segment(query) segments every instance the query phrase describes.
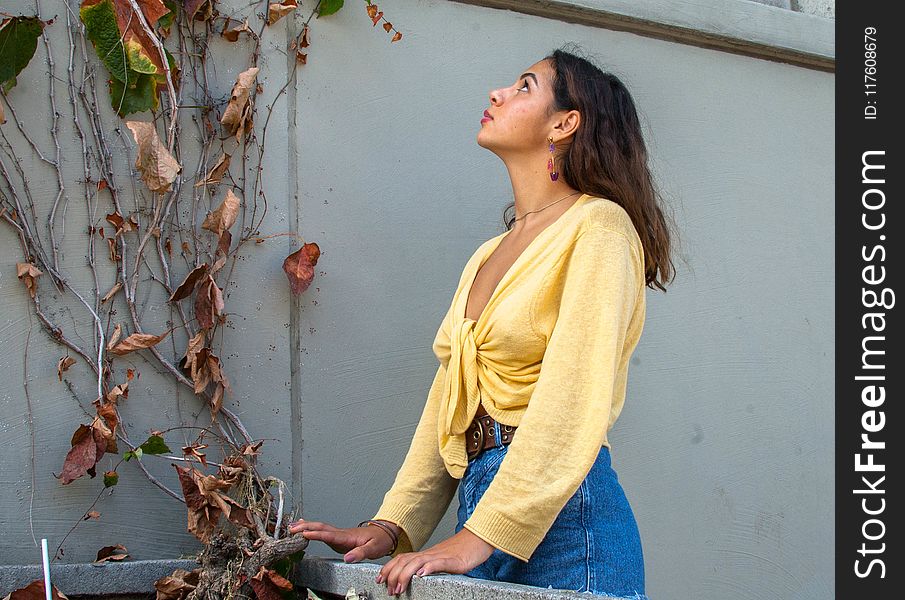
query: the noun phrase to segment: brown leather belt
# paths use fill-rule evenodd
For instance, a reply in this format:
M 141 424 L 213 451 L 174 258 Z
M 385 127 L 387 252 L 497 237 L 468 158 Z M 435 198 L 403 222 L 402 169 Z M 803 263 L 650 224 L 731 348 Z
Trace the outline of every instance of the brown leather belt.
M 496 421 L 484 410 L 482 406 L 479 406 L 478 414 L 474 419 L 466 433 L 466 447 L 468 460 L 474 460 L 483 450 L 494 447 L 496 444 L 494 423 Z M 500 422 L 501 438 L 502 445 L 508 445 L 512 440 L 517 426 L 504 425 Z

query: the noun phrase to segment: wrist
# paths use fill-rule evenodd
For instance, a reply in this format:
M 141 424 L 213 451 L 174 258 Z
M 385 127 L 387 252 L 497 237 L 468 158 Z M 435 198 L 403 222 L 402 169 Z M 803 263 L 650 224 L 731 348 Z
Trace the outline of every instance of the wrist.
M 358 524 L 358 527 L 366 526 L 373 526 L 383 530 L 392 540 L 392 546 L 386 556 L 392 555 L 396 550 L 398 546 L 399 536 L 398 532 L 400 529 L 394 523 L 380 519 L 368 519 Z
M 396 535 L 398 537 L 402 530 L 400 526 L 393 522 L 383 519 L 374 519 L 381 522 L 385 524 L 391 528 Z

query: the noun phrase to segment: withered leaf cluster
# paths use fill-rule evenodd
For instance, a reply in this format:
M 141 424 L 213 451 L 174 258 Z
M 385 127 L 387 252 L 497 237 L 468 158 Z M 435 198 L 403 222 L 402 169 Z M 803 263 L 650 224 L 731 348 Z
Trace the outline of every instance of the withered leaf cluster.
M 188 511 L 188 530 L 204 543 L 209 541 L 222 516 L 235 525 L 253 530 L 255 529 L 249 510 L 226 494 L 237 482 L 243 470 L 241 467 L 222 466 L 217 475 L 207 475 L 192 466 L 184 467 L 174 464 L 182 488 Z
M 63 484 L 68 484 L 87 473 L 93 479 L 96 475 L 96 465 L 106 452 L 117 453 L 116 431 L 120 421 L 117 409 L 119 398 L 128 398 L 128 383 L 123 383 L 110 390 L 105 397 L 96 399 L 93 403 L 97 413 L 90 425 L 80 424 L 71 438 L 71 447 L 64 461 L 63 469 L 58 477 Z
M 201 573 L 201 567 L 190 571 L 182 569 L 177 569 L 170 575 L 162 577 L 156 581 L 154 585 L 157 592 L 156 600 L 184 600 L 197 586 L 199 582 Z
M 251 586 L 258 600 L 282 600 L 283 597 L 281 592 L 287 592 L 293 590 L 293 584 L 288 580 L 274 570 L 261 566 L 258 572 L 248 582 Z

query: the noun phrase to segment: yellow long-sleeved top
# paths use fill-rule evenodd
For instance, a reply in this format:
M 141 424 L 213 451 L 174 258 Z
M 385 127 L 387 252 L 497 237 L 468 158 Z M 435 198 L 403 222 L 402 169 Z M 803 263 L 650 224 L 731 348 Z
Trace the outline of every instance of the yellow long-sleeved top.
M 469 290 L 478 271 L 509 231 L 482 243 L 469 260 L 431 348 L 440 362 L 405 460 L 374 518 L 392 521 L 403 529 L 395 554 L 419 550 L 429 538 L 449 506 L 467 465 L 464 435 L 480 404 L 499 423 L 518 426 L 504 460 L 464 527 L 500 550 L 527 562 L 564 506 L 588 474 L 602 446 L 609 446 L 607 434 L 623 408 L 629 359 L 642 333 L 646 305 L 643 246 L 628 214 L 617 203 L 585 194 L 535 237 L 501 279 L 477 321 L 464 317 Z

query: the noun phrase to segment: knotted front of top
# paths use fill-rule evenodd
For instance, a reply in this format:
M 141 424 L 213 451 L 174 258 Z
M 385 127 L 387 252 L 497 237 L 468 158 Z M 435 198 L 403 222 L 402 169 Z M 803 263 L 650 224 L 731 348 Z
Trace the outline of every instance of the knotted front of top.
M 476 414 L 480 401 L 480 393 L 478 383 L 478 352 L 475 337 L 475 327 L 478 323 L 471 319 L 455 319 L 450 332 L 449 359 L 438 416 L 439 450 L 448 470 L 453 477 L 462 478 L 467 464 L 467 456 L 465 434 Z

